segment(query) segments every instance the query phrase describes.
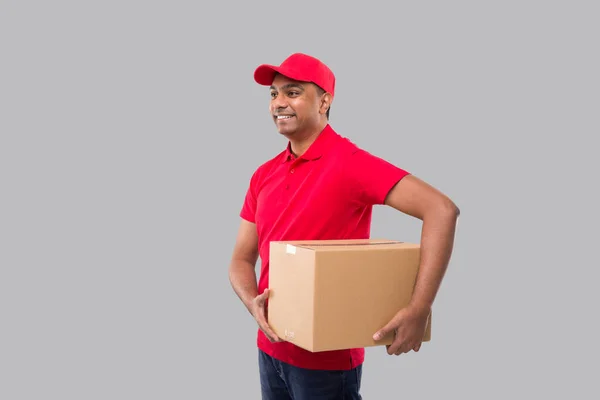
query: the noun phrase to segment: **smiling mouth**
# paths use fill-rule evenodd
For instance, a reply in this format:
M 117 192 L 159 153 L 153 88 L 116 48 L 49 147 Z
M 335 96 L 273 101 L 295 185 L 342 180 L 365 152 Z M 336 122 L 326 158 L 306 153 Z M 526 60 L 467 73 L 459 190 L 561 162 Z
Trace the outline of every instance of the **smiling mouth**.
M 279 121 L 281 120 L 285 120 L 290 119 L 294 116 L 292 115 L 279 115 L 274 118 Z

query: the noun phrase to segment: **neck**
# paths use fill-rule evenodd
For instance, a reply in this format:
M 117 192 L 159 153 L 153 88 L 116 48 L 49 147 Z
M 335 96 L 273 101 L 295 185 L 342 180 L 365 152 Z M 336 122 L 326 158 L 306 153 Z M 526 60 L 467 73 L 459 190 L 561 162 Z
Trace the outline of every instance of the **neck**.
M 299 137 L 290 138 L 291 151 L 298 157 L 302 155 L 314 142 L 329 122 L 325 120 L 319 124 L 316 128 Z

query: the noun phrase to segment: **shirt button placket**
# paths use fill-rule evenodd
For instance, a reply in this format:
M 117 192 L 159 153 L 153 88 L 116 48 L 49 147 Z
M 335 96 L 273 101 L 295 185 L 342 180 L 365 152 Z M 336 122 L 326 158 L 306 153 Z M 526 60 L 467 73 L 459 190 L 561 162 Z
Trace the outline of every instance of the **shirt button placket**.
M 287 182 L 285 186 L 285 190 L 289 190 L 290 188 L 291 179 L 289 175 L 288 177 Z M 295 170 L 295 167 L 292 165 L 289 170 L 289 174 L 294 174 Z

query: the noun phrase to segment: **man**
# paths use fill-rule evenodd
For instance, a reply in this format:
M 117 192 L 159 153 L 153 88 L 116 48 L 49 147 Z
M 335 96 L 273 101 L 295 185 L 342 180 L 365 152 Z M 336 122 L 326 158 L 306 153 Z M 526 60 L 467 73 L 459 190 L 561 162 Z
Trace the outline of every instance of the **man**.
M 420 269 L 411 303 L 378 332 L 373 332 L 375 340 L 391 331 L 395 331 L 395 341 L 386 348 L 389 355 L 398 355 L 412 351 L 419 351 L 431 308 L 451 255 L 459 210 L 447 196 L 408 172 L 362 149 L 333 130 L 329 123 L 329 112 L 335 93 L 335 77 L 331 70 L 318 59 L 297 52 L 288 57 L 280 66 L 262 65 L 255 70 L 254 76 L 256 83 L 270 87 L 270 113 L 278 130 L 288 141 L 287 147 L 280 153 L 257 168 L 251 178 L 241 211 L 241 220 L 229 270 L 230 281 L 234 290 L 258 324 L 259 369 L 263 399 L 361 399 L 360 388 L 364 348 L 311 353 L 279 338 L 268 325 L 269 242 L 282 240 L 359 239 L 370 237 L 372 205 L 384 204 L 423 221 Z M 258 285 L 254 269 L 259 256 L 262 262 Z

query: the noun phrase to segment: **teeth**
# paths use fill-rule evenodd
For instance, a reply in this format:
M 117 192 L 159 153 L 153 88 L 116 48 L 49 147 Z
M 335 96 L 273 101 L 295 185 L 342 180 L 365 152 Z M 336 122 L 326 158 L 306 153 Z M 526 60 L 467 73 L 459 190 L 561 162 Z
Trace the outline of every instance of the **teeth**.
M 286 119 L 291 118 L 291 116 L 277 116 L 277 119 Z

